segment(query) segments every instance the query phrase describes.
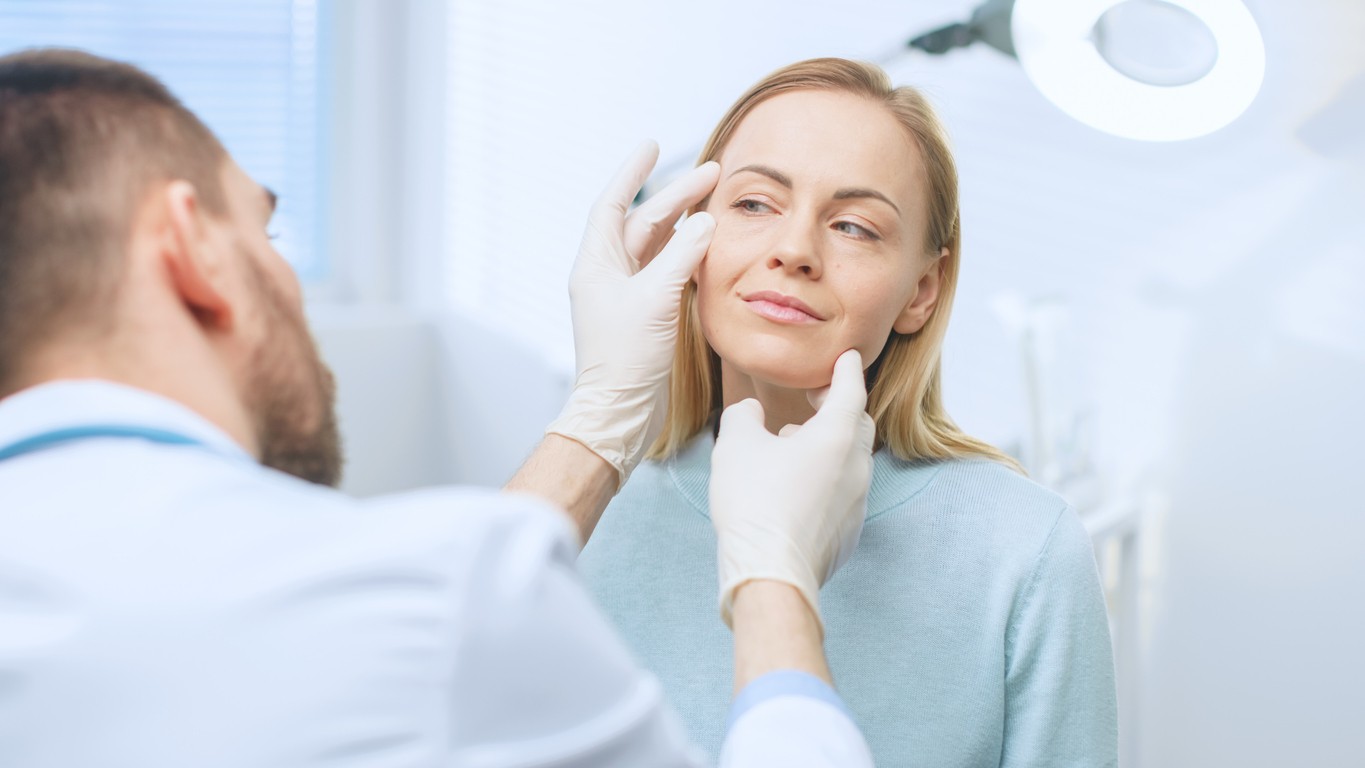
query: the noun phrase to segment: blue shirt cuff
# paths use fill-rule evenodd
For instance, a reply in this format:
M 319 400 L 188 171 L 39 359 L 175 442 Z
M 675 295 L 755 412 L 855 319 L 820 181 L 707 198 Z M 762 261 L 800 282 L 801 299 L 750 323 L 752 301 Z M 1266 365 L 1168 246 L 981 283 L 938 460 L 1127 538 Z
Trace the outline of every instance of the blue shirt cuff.
M 771 699 L 786 696 L 802 696 L 824 702 L 837 709 L 852 721 L 853 717 L 842 700 L 831 686 L 816 676 L 796 670 L 778 670 L 763 675 L 749 683 L 733 700 L 727 724 L 727 731 L 747 712 L 762 703 Z

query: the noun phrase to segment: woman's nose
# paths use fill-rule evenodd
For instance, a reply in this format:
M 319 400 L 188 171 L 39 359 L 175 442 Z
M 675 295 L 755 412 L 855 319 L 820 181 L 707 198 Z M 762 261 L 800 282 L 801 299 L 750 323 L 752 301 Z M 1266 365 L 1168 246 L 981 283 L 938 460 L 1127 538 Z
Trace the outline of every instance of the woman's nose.
M 766 266 L 770 269 L 779 269 L 793 275 L 799 275 L 813 279 L 819 279 L 822 269 L 822 261 L 819 251 L 818 238 L 813 232 L 813 226 L 809 223 L 790 220 L 779 225 L 780 229 L 766 261 Z

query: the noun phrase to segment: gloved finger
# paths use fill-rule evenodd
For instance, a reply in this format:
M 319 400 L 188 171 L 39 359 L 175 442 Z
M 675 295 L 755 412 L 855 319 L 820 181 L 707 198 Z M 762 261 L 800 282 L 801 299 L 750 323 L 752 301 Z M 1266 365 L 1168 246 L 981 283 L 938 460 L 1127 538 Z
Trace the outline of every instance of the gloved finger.
M 658 144 L 651 140 L 647 140 L 636 147 L 617 172 L 594 204 L 590 217 L 591 223 L 602 229 L 620 232 L 630 205 L 648 177 L 657 160 L 659 152 Z
M 802 426 L 798 424 L 787 424 L 780 429 L 778 435 L 780 437 L 785 437 L 796 434 Z
M 866 412 L 867 393 L 860 353 L 855 348 L 845 351 L 836 361 L 831 383 L 821 398 L 817 408 L 816 418 L 825 413 L 840 413 L 852 416 Z
M 665 187 L 627 215 L 623 240 L 628 253 L 641 268 L 650 263 L 673 235 L 674 226 L 685 212 L 712 192 L 719 178 L 719 164 L 708 162 L 691 170 Z
M 699 212 L 689 217 L 678 230 L 661 253 L 639 274 L 647 280 L 656 281 L 662 285 L 667 285 L 679 292 L 691 277 L 708 249 L 715 229 L 715 220 L 709 213 Z
M 860 417 L 858 429 L 858 438 L 859 444 L 863 446 L 866 451 L 870 453 L 875 446 L 876 438 L 876 424 L 872 417 L 865 412 Z
M 808 402 L 818 411 L 824 402 L 828 394 L 830 388 L 827 384 L 827 386 L 816 389 L 807 390 L 807 394 Z
M 760 402 L 753 398 L 747 398 L 731 405 L 722 412 L 720 420 L 717 441 L 719 442 L 728 435 L 737 435 L 752 434 L 755 430 L 764 431 L 764 410 Z

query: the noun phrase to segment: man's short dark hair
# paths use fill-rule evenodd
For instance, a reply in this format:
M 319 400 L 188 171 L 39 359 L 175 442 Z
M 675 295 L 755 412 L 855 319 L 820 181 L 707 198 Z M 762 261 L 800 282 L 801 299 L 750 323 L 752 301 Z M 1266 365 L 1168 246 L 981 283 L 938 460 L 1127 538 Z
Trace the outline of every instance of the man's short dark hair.
M 133 66 L 71 49 L 35 49 L 0 57 L 0 398 L 16 389 L 24 361 L 43 344 L 64 335 L 98 336 L 110 327 L 110 312 L 122 274 L 133 217 L 152 185 L 182 179 L 194 185 L 202 207 L 211 214 L 226 215 L 227 205 L 220 175 L 228 154 L 210 130 L 155 78 Z

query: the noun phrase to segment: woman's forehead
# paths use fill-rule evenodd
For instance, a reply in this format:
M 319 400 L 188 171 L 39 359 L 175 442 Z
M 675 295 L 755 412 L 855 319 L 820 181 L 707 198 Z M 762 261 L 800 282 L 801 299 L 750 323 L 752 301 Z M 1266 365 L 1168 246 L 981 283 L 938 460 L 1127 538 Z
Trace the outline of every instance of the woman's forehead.
M 865 97 L 847 93 L 816 90 L 802 90 L 773 96 L 757 105 L 741 121 L 721 155 L 722 180 L 744 167 L 756 165 L 776 170 L 791 180 L 794 187 L 870 187 L 904 203 L 902 211 L 918 202 L 922 165 L 915 143 L 908 132 L 884 105 Z

